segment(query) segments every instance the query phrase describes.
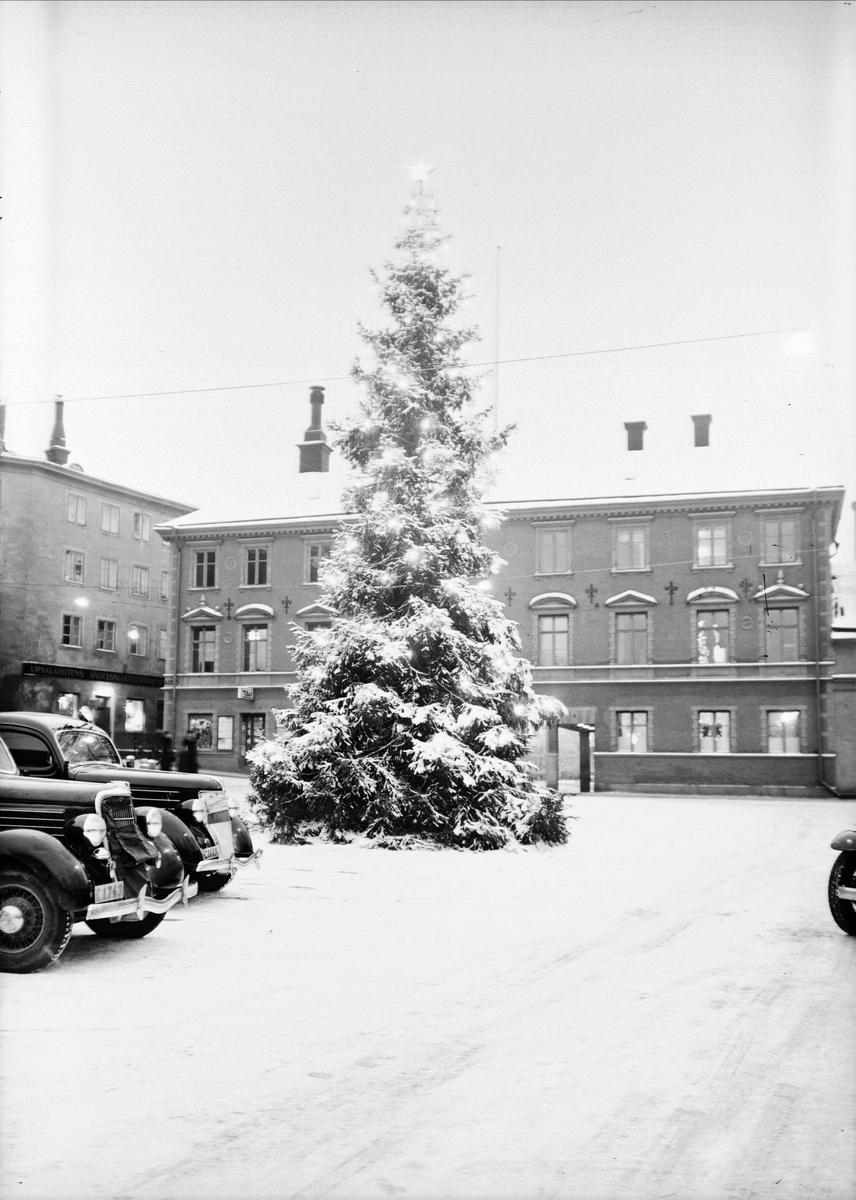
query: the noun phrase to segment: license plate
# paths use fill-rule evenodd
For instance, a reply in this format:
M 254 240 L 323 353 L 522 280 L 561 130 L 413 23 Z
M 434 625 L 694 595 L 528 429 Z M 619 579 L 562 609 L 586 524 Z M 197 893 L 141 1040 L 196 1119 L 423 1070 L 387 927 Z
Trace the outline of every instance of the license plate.
M 103 903 L 105 902 L 124 899 L 124 885 L 122 881 L 100 885 L 96 885 L 94 891 L 94 899 L 95 903 Z
M 218 856 L 218 846 L 210 846 L 202 848 L 203 857 L 207 859 L 216 859 Z

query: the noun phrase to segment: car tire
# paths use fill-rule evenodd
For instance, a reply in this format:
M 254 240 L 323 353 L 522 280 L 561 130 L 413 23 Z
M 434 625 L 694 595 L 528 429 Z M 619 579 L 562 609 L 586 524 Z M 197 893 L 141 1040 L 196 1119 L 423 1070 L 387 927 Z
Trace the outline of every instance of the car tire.
M 147 913 L 139 920 L 119 920 L 114 922 L 107 919 L 86 920 L 86 925 L 99 937 L 110 940 L 137 940 L 146 936 L 159 926 L 166 914 L 160 913 Z
M 72 935 L 73 915 L 62 907 L 52 889 L 33 873 L 23 870 L 7 870 L 0 873 L 0 970 L 10 973 L 32 973 L 45 969 L 61 955 Z
M 212 893 L 217 892 L 227 885 L 231 880 L 232 876 L 229 874 L 203 873 L 196 875 L 196 879 L 200 893 Z
M 833 865 L 829 880 L 828 895 L 830 909 L 834 920 L 843 931 L 852 936 L 856 936 L 856 903 L 839 898 L 835 890 L 840 886 L 856 887 L 856 852 L 845 852 L 840 854 Z

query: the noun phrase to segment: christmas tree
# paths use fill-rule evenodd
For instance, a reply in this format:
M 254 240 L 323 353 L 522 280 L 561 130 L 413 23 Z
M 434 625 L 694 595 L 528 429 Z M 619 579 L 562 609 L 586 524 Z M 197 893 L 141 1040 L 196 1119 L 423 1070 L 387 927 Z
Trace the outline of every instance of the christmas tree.
M 336 838 L 359 832 L 394 846 L 422 839 L 472 849 L 491 849 L 513 842 L 563 842 L 567 835 L 559 796 L 539 783 L 525 757 L 533 732 L 562 706 L 534 694 L 515 627 L 488 589 L 499 560 L 482 542 L 483 531 L 499 519 L 483 503 L 489 455 L 504 446 L 509 431 L 485 432 L 487 414 L 474 408 L 472 381 L 460 353 L 476 334 L 453 320 L 462 302 L 462 281 L 442 265 L 445 238 L 438 232 L 436 205 L 420 182 L 406 211 L 406 228 L 379 288 L 391 320 L 383 329 L 359 331 L 373 354 L 371 366 L 356 363 L 352 374 L 363 390 L 358 417 L 339 429 L 337 445 L 355 469 L 345 500 L 347 514 L 325 570 L 323 602 L 336 613 L 330 629 L 299 632 L 295 653 L 299 679 L 291 690 L 293 707 L 279 712 L 280 735 L 253 751 L 252 777 L 262 818 L 277 840 L 290 840 L 313 828 Z

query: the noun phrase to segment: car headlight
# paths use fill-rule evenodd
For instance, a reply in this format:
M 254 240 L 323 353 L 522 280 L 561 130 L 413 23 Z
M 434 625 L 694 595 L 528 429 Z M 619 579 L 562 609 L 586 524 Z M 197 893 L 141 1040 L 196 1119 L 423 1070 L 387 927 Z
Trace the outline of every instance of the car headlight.
M 89 813 L 85 818 L 83 826 L 83 834 L 90 841 L 93 846 L 98 846 L 103 842 L 106 836 L 106 824 L 103 818 L 99 815 L 95 813 Z
M 194 817 L 200 824 L 206 824 L 208 811 L 206 800 L 201 796 L 197 796 L 192 803 L 191 810 Z
M 155 838 L 161 833 L 163 826 L 162 814 L 159 809 L 153 808 L 148 808 L 145 814 L 145 819 L 146 833 L 149 838 Z

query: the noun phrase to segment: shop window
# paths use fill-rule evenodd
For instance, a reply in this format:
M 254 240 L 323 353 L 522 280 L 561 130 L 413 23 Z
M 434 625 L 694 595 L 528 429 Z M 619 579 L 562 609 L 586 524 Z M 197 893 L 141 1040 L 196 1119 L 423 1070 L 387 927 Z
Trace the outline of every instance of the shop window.
M 99 588 L 106 590 L 118 590 L 118 561 L 110 559 L 101 558 L 99 562 Z
M 75 718 L 78 716 L 79 706 L 79 693 L 63 693 L 58 695 L 56 700 L 57 708 L 56 710 L 59 715 Z
M 620 711 L 616 713 L 617 723 L 617 751 L 627 753 L 646 753 L 648 749 L 648 711 Z
M 799 531 L 799 520 L 793 517 L 768 517 L 763 519 L 764 556 L 765 564 L 776 565 L 800 562 Z
M 243 648 L 242 669 L 246 672 L 262 672 L 268 670 L 268 624 L 245 624 L 243 628 Z
M 801 746 L 800 726 L 801 722 L 801 715 L 799 711 L 779 711 L 767 711 L 767 751 L 771 754 L 795 754 L 800 752 Z
M 644 612 L 615 613 L 616 631 L 616 663 L 623 665 L 645 664 L 649 661 L 648 644 L 648 613 Z
M 101 530 L 106 533 L 118 536 L 119 530 L 120 511 L 119 506 L 104 502 L 101 506 Z
M 124 732 L 137 733 L 145 732 L 145 708 L 143 700 L 135 699 L 126 699 L 124 707 Z
M 73 493 L 67 493 L 67 521 L 74 524 L 81 525 L 86 525 L 86 497 Z
M 569 630 L 570 622 L 568 614 L 538 615 L 538 665 L 543 666 L 566 666 L 569 662 Z
M 213 714 L 209 713 L 188 713 L 187 736 L 195 738 L 198 750 L 212 750 L 213 720 Z
M 708 710 L 698 712 L 699 751 L 703 754 L 730 753 L 731 737 L 731 712 L 726 710 Z
M 84 580 L 84 553 L 73 550 L 66 550 L 64 557 L 64 581 L 74 583 L 83 584 Z
M 268 574 L 268 549 L 264 547 L 255 547 L 246 549 L 245 566 L 245 586 L 264 586 L 269 583 Z
M 112 620 L 102 619 L 97 620 L 96 649 L 103 651 L 116 652 L 116 622 Z
M 570 543 L 571 531 L 568 528 L 537 530 L 537 563 L 536 570 L 538 574 L 568 574 L 571 569 L 571 547 Z
M 214 588 L 216 584 L 216 550 L 199 550 L 194 552 L 194 588 Z
M 82 617 L 74 614 L 63 614 L 62 618 L 61 645 L 66 647 L 79 648 L 82 646 Z
M 697 661 L 701 664 L 724 663 L 730 660 L 730 615 L 728 610 L 717 610 L 709 611 L 703 610 L 696 613 L 697 636 Z
M 799 659 L 799 610 L 795 608 L 783 608 L 779 609 L 769 609 L 764 613 L 765 629 L 765 657 L 768 662 L 793 662 Z
M 191 631 L 191 673 L 215 673 L 216 626 L 194 626 Z

